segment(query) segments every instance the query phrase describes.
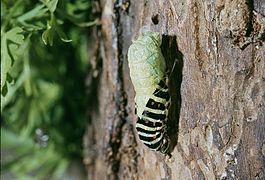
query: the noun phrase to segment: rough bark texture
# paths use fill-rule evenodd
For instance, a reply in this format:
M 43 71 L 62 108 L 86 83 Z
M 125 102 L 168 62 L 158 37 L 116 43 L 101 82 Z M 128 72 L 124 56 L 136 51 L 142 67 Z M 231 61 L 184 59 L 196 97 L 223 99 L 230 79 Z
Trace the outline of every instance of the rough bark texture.
M 95 49 L 94 54 L 96 58 L 92 58 L 93 74 L 89 82 L 90 88 L 99 83 L 93 91 L 97 93 L 91 100 L 91 107 L 88 107 L 91 121 L 87 129 L 87 133 L 84 138 L 85 150 L 85 157 L 84 161 L 87 167 L 88 179 L 233 179 L 265 179 L 265 54 L 264 33 L 265 23 L 265 1 L 259 0 L 218 0 L 214 1 L 192 0 L 185 0 L 123 1 L 101 0 L 98 6 L 102 13 L 101 20 L 101 27 L 94 29 L 95 38 L 93 42 Z M 128 47 L 143 29 L 160 32 L 164 35 L 162 49 L 166 58 L 168 70 L 176 60 L 176 67 L 171 75 L 170 86 L 170 92 L 173 98 L 173 102 L 170 112 L 170 134 L 172 141 L 172 158 L 169 162 L 162 154 L 150 150 L 140 143 L 134 127 L 136 120 L 134 113 L 134 92 L 129 75 L 127 56 Z

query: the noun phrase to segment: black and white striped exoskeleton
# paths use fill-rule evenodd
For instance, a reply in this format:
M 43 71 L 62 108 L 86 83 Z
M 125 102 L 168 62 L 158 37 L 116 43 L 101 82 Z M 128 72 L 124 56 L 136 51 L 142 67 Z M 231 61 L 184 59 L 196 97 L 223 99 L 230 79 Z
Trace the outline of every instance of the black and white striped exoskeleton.
M 130 72 L 130 76 L 136 93 L 135 97 L 136 111 L 138 118 L 136 125 L 136 129 L 138 133 L 140 139 L 145 145 L 154 150 L 156 150 L 166 154 L 168 150 L 169 144 L 169 140 L 167 132 L 168 109 L 170 102 L 170 98 L 168 90 L 168 79 L 166 75 L 166 65 L 165 60 L 160 49 L 161 41 L 160 33 L 156 32 L 147 32 L 142 35 L 129 47 L 128 54 L 128 59 Z

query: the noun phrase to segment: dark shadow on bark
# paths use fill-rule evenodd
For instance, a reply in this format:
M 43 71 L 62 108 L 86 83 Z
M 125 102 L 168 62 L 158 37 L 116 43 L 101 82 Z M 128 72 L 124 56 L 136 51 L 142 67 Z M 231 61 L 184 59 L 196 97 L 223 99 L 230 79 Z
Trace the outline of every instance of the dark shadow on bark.
M 171 104 L 169 110 L 169 118 L 167 124 L 167 132 L 170 139 L 170 142 L 169 153 L 173 151 L 174 147 L 177 145 L 178 137 L 179 119 L 180 115 L 181 103 L 181 87 L 182 79 L 183 59 L 183 55 L 178 49 L 176 42 L 176 36 L 172 36 L 164 35 L 162 37 L 162 43 L 161 47 L 162 53 L 165 58 L 167 66 L 167 70 L 169 77 L 169 91 L 171 98 Z

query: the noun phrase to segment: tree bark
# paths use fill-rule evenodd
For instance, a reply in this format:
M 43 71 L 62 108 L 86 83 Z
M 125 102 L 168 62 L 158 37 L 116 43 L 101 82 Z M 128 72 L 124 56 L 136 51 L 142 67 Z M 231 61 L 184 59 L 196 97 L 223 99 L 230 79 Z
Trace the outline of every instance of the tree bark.
M 91 60 L 93 69 L 88 84 L 92 95 L 88 111 L 90 120 L 84 140 L 85 152 L 84 162 L 87 168 L 88 179 L 232 179 L 265 179 L 265 173 L 265 47 L 265 1 L 259 0 L 252 1 L 248 0 L 218 0 L 214 1 L 192 0 L 188 1 L 184 0 L 153 1 L 141 0 L 137 1 L 121 0 L 114 1 L 108 0 L 101 0 L 99 6 L 102 12 L 101 21 L 101 28 L 95 27 L 94 52 L 94 56 Z M 168 69 L 172 70 L 174 62 L 177 62 L 170 77 L 170 93 L 172 97 L 172 105 L 170 109 L 169 132 L 171 140 L 172 158 L 168 161 L 163 154 L 150 150 L 139 141 L 135 128 L 136 116 L 134 112 L 134 92 L 129 75 L 127 52 L 131 42 L 145 29 L 160 32 L 163 36 L 162 51 L 166 59 Z

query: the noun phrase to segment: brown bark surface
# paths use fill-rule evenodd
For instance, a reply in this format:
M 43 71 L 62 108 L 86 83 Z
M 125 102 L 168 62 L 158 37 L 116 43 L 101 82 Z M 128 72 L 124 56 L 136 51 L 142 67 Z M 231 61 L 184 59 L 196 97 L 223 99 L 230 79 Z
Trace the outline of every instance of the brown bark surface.
M 101 0 L 98 6 L 102 14 L 101 19 L 101 26 L 94 29 L 95 38 L 93 42 L 94 51 L 91 60 L 93 69 L 88 88 L 95 93 L 91 99 L 91 106 L 87 108 L 91 122 L 88 126 L 87 133 L 84 138 L 85 152 L 84 161 L 86 165 L 89 179 L 174 179 L 265 179 L 265 46 L 264 42 L 265 34 L 265 1 L 259 0 L 254 1 L 248 0 L 218 0 L 214 1 L 192 0 L 121 1 Z M 128 47 L 144 28 L 160 32 L 163 36 L 162 50 L 167 62 L 167 66 L 170 70 L 176 60 L 176 66 L 171 76 L 170 85 L 170 92 L 172 96 L 172 105 L 170 111 L 169 133 L 172 141 L 172 158 L 169 162 L 161 153 L 153 151 L 145 147 L 139 140 L 135 128 L 136 117 L 134 113 L 134 92 L 129 75 L 127 56 Z

